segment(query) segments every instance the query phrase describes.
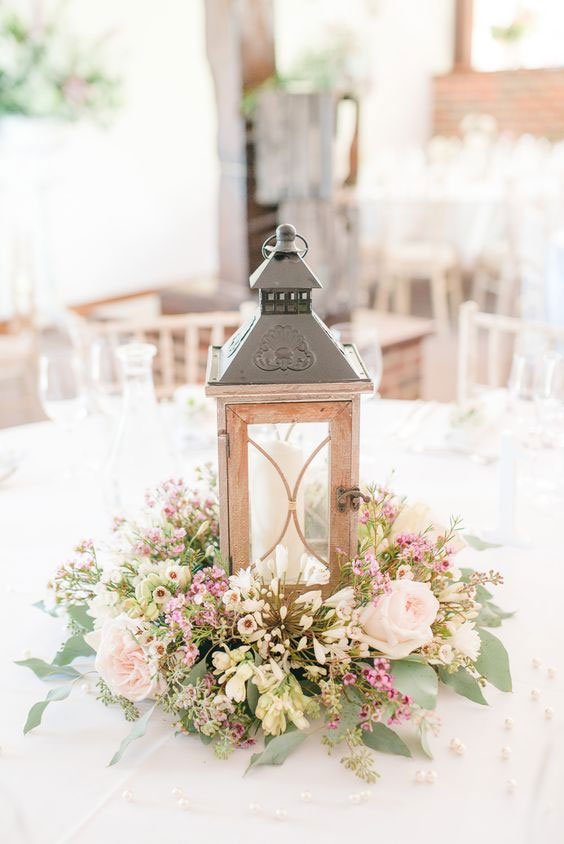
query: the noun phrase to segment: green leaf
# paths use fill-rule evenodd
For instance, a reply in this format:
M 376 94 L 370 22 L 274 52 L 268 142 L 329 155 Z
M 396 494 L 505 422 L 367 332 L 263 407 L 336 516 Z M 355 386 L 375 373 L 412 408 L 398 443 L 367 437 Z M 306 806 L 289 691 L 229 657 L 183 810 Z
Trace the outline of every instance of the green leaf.
M 49 677 L 60 676 L 72 678 L 76 678 L 82 676 L 77 670 L 69 666 L 61 666 L 48 663 L 38 658 L 31 658 L 23 660 L 17 661 L 14 664 L 29 668 L 38 678 L 43 679 Z
M 254 715 L 259 697 L 259 692 L 257 687 L 253 681 L 249 680 L 246 684 L 247 693 L 246 691 L 247 702 L 250 712 Z
M 206 656 L 194 665 L 184 682 L 183 685 L 195 685 L 199 679 L 201 679 L 207 672 Z
M 438 681 L 435 671 L 427 664 L 406 659 L 391 662 L 390 672 L 394 679 L 394 687 L 404 694 L 410 695 L 417 704 L 425 709 L 434 709 L 437 701 Z
M 264 765 L 281 765 L 292 751 L 296 749 L 308 737 L 308 733 L 300 730 L 292 730 L 271 739 L 264 751 L 252 755 L 249 765 L 246 772 L 257 766 Z
M 488 602 L 488 600 L 492 598 L 492 593 L 479 583 L 475 588 L 475 598 L 478 603 L 483 604 Z
M 149 721 L 156 707 L 156 703 L 141 717 L 135 722 L 129 733 L 122 741 L 119 748 L 110 761 L 108 766 L 112 766 L 119 762 L 127 748 L 131 742 L 142 737 L 145 733 Z
M 83 634 L 75 634 L 66 641 L 59 650 L 53 661 L 53 664 L 61 666 L 67 665 L 77 658 L 83 656 L 89 656 L 95 653 L 94 649 L 85 642 Z
M 74 622 L 86 632 L 92 631 L 94 627 L 94 619 L 88 614 L 86 605 L 72 605 L 67 608 L 67 614 Z
M 477 536 L 469 534 L 464 534 L 462 538 L 463 538 L 468 545 L 475 550 L 481 551 L 493 548 L 497 548 L 502 547 L 499 543 L 494 543 L 486 541 Z
M 481 640 L 481 648 L 479 656 L 475 663 L 476 668 L 482 676 L 495 686 L 502 691 L 508 692 L 512 691 L 512 685 L 508 654 L 505 648 L 499 639 L 488 631 L 482 628 L 476 628 Z
M 503 610 L 494 603 L 488 600 L 482 604 L 479 614 L 476 620 L 477 627 L 499 627 L 505 619 L 510 618 L 516 614 L 513 612 L 507 612 Z
M 430 759 L 433 759 L 433 754 L 430 748 L 428 740 L 428 736 L 429 730 L 423 723 L 419 732 L 419 739 L 422 752 Z
M 400 755 L 408 757 L 412 756 L 410 749 L 400 737 L 392 730 L 382 723 L 376 723 L 372 725 L 372 731 L 363 731 L 362 738 L 364 744 L 374 750 L 385 753 Z
M 30 709 L 23 731 L 25 735 L 41 723 L 44 711 L 50 703 L 64 700 L 68 697 L 72 689 L 73 682 L 51 689 L 44 700 L 33 705 Z
M 450 687 L 458 694 L 467 698 L 476 703 L 484 705 L 488 705 L 487 701 L 483 695 L 480 684 L 466 669 L 461 667 L 456 672 L 450 673 L 443 668 L 439 668 L 438 672 L 441 682 Z
M 32 605 L 40 610 L 45 613 L 53 617 L 58 617 L 58 612 L 56 606 L 48 607 L 44 600 L 40 600 L 32 604 Z

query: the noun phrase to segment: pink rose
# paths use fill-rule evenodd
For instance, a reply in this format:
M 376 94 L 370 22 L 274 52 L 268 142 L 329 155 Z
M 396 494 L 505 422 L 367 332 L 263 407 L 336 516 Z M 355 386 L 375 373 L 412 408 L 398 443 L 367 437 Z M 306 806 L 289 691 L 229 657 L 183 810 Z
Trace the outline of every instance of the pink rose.
M 151 661 L 141 646 L 135 639 L 135 634 L 139 632 L 137 621 L 123 614 L 106 620 L 102 627 L 86 635 L 85 639 L 96 651 L 95 668 L 112 693 L 124 697 L 133 702 L 138 702 L 155 694 L 158 690 L 160 685 L 155 663 Z
M 369 604 L 362 610 L 359 621 L 362 631 L 357 637 L 390 658 L 397 659 L 403 658 L 432 639 L 431 625 L 435 620 L 440 604 L 427 583 L 403 579 L 392 581 L 390 593 L 379 598 L 376 606 Z

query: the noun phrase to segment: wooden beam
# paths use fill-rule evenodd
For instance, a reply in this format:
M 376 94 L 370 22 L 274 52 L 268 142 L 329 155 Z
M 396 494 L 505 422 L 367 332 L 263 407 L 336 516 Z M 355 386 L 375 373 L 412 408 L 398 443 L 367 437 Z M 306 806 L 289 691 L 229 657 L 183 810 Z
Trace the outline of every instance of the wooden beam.
M 472 66 L 472 40 L 473 18 L 473 0 L 456 0 L 455 4 L 454 19 L 454 70 L 469 70 Z

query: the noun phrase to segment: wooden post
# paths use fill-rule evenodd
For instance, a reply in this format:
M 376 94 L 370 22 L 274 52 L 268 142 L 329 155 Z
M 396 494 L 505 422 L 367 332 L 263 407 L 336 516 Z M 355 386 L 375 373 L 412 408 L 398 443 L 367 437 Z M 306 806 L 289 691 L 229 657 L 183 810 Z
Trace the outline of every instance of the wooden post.
M 247 192 L 246 127 L 241 108 L 241 101 L 245 88 L 259 84 L 274 72 L 274 49 L 272 0 L 205 0 L 207 53 L 215 86 L 218 126 L 218 149 L 220 164 L 218 240 L 220 281 L 240 287 L 246 286 L 249 274 L 247 240 Z
M 454 16 L 454 71 L 470 70 L 472 65 L 472 39 L 473 17 L 473 0 L 456 0 Z

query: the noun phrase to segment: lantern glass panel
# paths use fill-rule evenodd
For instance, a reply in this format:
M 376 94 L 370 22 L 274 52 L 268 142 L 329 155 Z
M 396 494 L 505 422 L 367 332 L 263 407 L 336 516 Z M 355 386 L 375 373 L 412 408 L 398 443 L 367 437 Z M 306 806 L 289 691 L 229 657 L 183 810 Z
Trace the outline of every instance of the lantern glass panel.
M 329 560 L 329 528 L 330 442 L 328 422 L 297 422 L 289 424 L 252 424 L 248 426 L 248 481 L 250 522 L 249 537 L 249 559 L 270 559 L 279 543 L 288 549 L 287 583 L 295 583 L 298 578 L 301 558 L 304 553 L 326 564 Z

